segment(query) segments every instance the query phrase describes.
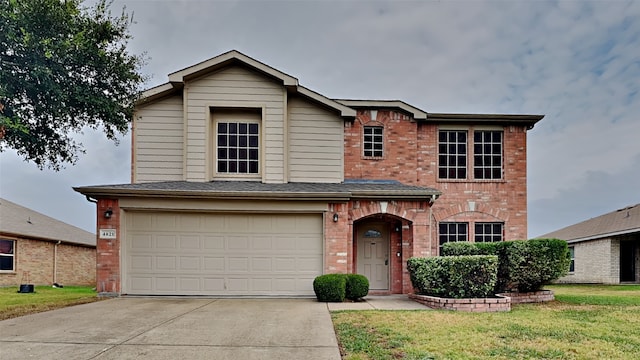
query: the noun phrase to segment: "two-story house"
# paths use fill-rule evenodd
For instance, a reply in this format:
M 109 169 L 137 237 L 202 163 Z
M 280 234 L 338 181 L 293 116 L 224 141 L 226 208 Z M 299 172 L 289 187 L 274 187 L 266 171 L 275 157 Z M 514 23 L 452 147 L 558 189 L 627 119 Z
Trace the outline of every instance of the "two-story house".
M 412 291 L 405 263 L 411 257 L 438 256 L 440 245 L 449 241 L 500 241 L 526 238 L 526 133 L 543 115 L 430 114 L 401 101 L 333 100 L 300 85 L 297 79 L 234 50 L 168 75 L 169 83 L 144 91 L 132 123 L 131 184 L 78 187 L 74 189 L 97 202 L 97 287 L 99 292 L 114 294 L 203 295 L 313 295 L 312 280 L 321 273 L 360 273 L 369 277 L 372 293 L 408 293 Z

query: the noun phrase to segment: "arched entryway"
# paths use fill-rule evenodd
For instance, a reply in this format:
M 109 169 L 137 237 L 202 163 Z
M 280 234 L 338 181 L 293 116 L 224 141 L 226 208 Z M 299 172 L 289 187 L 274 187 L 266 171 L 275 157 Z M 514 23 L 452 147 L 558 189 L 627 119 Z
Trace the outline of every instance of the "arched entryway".
M 410 223 L 402 219 L 389 215 L 380 214 L 367 217 L 354 222 L 353 245 L 353 259 L 355 272 L 366 276 L 369 280 L 371 294 L 402 293 L 404 280 L 402 275 L 404 263 L 411 252 L 409 235 L 405 235 L 403 247 L 403 229 L 409 234 Z

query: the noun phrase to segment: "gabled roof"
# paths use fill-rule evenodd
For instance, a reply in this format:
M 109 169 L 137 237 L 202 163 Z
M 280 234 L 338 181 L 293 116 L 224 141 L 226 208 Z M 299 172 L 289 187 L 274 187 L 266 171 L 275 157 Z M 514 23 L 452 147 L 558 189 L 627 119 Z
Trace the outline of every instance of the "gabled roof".
M 169 82 L 149 89 L 143 92 L 137 104 L 142 105 L 150 103 L 154 101 L 182 90 L 185 82 L 214 71 L 236 64 L 240 64 L 258 72 L 279 82 L 290 92 L 299 94 L 324 106 L 339 112 L 342 117 L 355 117 L 356 111 L 309 89 L 299 85 L 298 79 L 263 63 L 235 50 L 232 50 L 225 53 L 175 72 L 169 74 Z
M 346 201 L 353 198 L 374 198 L 397 199 L 429 200 L 436 198 L 442 193 L 436 189 L 402 184 L 396 181 L 383 182 L 373 181 L 350 181 L 342 183 L 293 183 L 273 184 L 251 181 L 220 181 L 202 182 L 171 181 L 165 182 L 89 186 L 85 187 L 75 187 L 74 190 L 88 196 L 99 198 L 112 196 L 125 197 L 159 197 L 182 198 L 189 197 L 202 198 L 268 200 L 323 200 Z
M 23 237 L 52 241 L 61 241 L 65 243 L 69 243 L 96 247 L 96 235 L 87 231 L 55 219 L 7 200 L 0 198 L 0 234 L 4 234 Z
M 538 237 L 539 238 L 556 238 L 565 240 L 569 242 L 576 242 L 627 234 L 636 232 L 640 232 L 640 204 L 636 204 L 575 224 Z

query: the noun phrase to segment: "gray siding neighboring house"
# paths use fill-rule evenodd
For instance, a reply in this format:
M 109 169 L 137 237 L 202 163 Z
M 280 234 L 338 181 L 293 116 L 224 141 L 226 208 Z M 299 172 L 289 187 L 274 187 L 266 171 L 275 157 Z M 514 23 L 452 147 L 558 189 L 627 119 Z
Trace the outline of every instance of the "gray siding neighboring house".
M 636 204 L 575 224 L 538 237 L 541 238 L 556 238 L 566 240 L 573 257 L 571 270 L 569 274 L 557 281 L 563 283 L 600 283 L 605 284 L 640 283 L 640 204 Z

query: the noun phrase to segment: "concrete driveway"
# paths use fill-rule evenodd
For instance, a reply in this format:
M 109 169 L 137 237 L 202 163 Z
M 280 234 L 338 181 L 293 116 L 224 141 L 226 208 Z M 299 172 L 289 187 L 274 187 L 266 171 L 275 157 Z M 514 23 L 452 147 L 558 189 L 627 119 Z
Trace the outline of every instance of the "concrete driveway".
M 185 299 L 163 298 L 117 298 L 23 317 L 0 321 L 0 359 L 146 359 L 341 359 L 327 304 L 317 302 L 313 299 Z

